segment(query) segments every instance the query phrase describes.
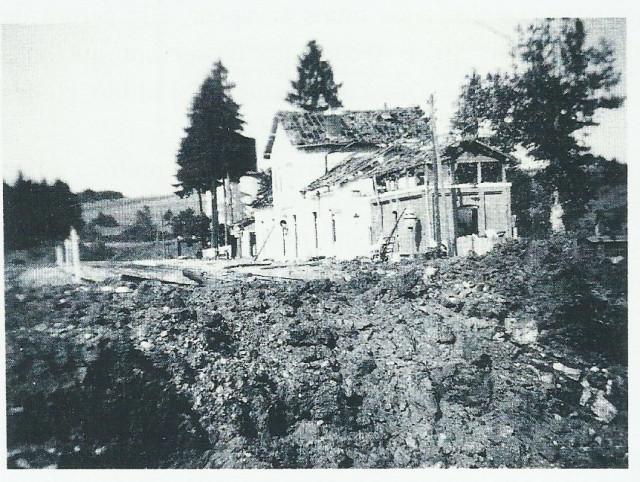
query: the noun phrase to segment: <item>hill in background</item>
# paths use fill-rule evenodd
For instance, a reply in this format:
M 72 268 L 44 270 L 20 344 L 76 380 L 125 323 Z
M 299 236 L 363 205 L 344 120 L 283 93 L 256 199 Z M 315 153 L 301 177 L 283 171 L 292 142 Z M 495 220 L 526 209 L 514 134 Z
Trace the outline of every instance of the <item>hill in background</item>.
M 136 212 L 145 206 L 149 206 L 152 216 L 153 223 L 160 226 L 162 217 L 169 208 L 175 215 L 184 210 L 190 208 L 199 213 L 198 200 L 196 196 L 181 199 L 174 194 L 149 197 L 131 198 L 105 199 L 82 203 L 82 216 L 84 221 L 88 223 L 96 218 L 100 212 L 112 216 L 117 220 L 119 227 L 110 229 L 118 232 L 135 222 Z M 116 234 L 111 232 L 108 234 Z
M 77 195 L 81 203 L 90 202 L 109 199 L 120 199 L 125 197 L 121 192 L 113 191 L 94 191 L 90 189 L 87 189 L 77 194 Z

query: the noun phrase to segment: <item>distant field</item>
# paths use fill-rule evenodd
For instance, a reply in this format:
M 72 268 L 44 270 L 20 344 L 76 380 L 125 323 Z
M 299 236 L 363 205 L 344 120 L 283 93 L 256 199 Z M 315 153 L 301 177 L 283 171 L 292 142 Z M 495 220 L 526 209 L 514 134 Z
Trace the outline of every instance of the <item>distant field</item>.
M 174 214 L 191 207 L 196 213 L 199 212 L 198 202 L 198 198 L 194 195 L 188 198 L 181 199 L 175 195 L 160 196 L 137 198 L 125 198 L 113 200 L 104 200 L 87 203 L 83 203 L 82 208 L 82 213 L 83 219 L 87 222 L 92 220 L 101 212 L 107 215 L 111 215 L 117 220 L 121 227 L 117 228 L 112 228 L 112 230 L 118 232 L 125 226 L 133 224 L 135 220 L 136 212 L 141 209 L 146 205 L 150 208 L 154 223 L 159 226 L 163 215 L 170 208 Z

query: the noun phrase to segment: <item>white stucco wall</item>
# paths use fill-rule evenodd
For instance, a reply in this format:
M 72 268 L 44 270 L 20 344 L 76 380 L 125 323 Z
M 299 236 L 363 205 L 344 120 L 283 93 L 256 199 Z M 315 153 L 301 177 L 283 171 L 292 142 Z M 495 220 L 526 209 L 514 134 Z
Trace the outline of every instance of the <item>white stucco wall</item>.
M 329 170 L 344 160 L 353 150 L 333 152 L 331 147 L 313 151 L 297 148 L 291 144 L 283 129 L 278 126 L 272 150 L 270 162 L 273 178 L 273 208 L 256 210 L 256 233 L 258 249 L 266 242 L 259 259 L 270 258 L 280 260 L 307 259 L 314 256 L 334 256 L 340 258 L 350 258 L 368 252 L 370 241 L 370 212 L 369 201 L 361 195 L 371 191 L 371 181 L 352 183 L 348 189 L 339 188 L 322 196 L 302 195 L 301 190 L 325 173 L 325 161 Z M 362 194 L 351 191 L 362 189 Z M 334 241 L 334 222 L 336 235 Z

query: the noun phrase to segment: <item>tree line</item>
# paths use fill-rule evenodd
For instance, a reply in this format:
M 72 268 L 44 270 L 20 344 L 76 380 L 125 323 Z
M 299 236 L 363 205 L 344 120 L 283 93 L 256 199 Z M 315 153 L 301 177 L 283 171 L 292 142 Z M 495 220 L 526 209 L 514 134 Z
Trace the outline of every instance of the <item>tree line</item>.
M 21 172 L 13 185 L 3 182 L 4 236 L 5 249 L 17 249 L 34 247 L 48 242 L 64 240 L 68 235 L 72 226 L 79 230 L 84 226 L 80 201 L 77 195 L 71 192 L 67 184 L 59 180 L 50 185 L 46 180 L 38 182 L 25 178 Z

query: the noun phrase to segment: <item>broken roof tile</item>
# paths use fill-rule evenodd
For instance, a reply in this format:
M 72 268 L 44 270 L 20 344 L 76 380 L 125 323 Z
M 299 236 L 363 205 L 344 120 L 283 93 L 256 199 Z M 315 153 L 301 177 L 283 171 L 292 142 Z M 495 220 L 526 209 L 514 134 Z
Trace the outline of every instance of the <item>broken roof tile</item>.
M 280 111 L 275 116 L 270 137 L 264 154 L 266 159 L 270 157 L 278 123 L 282 126 L 292 144 L 298 147 L 305 147 L 323 145 L 344 145 L 352 143 L 376 145 L 389 143 L 402 138 L 429 138 L 429 128 L 428 121 L 419 107 L 379 110 L 357 111 L 331 111 L 324 113 L 315 113 L 295 111 Z
M 433 151 L 429 144 L 400 142 L 396 142 L 390 146 L 371 152 L 353 154 L 325 174 L 308 185 L 303 191 L 309 191 L 333 185 L 401 171 L 424 165 L 425 161 L 432 164 Z

